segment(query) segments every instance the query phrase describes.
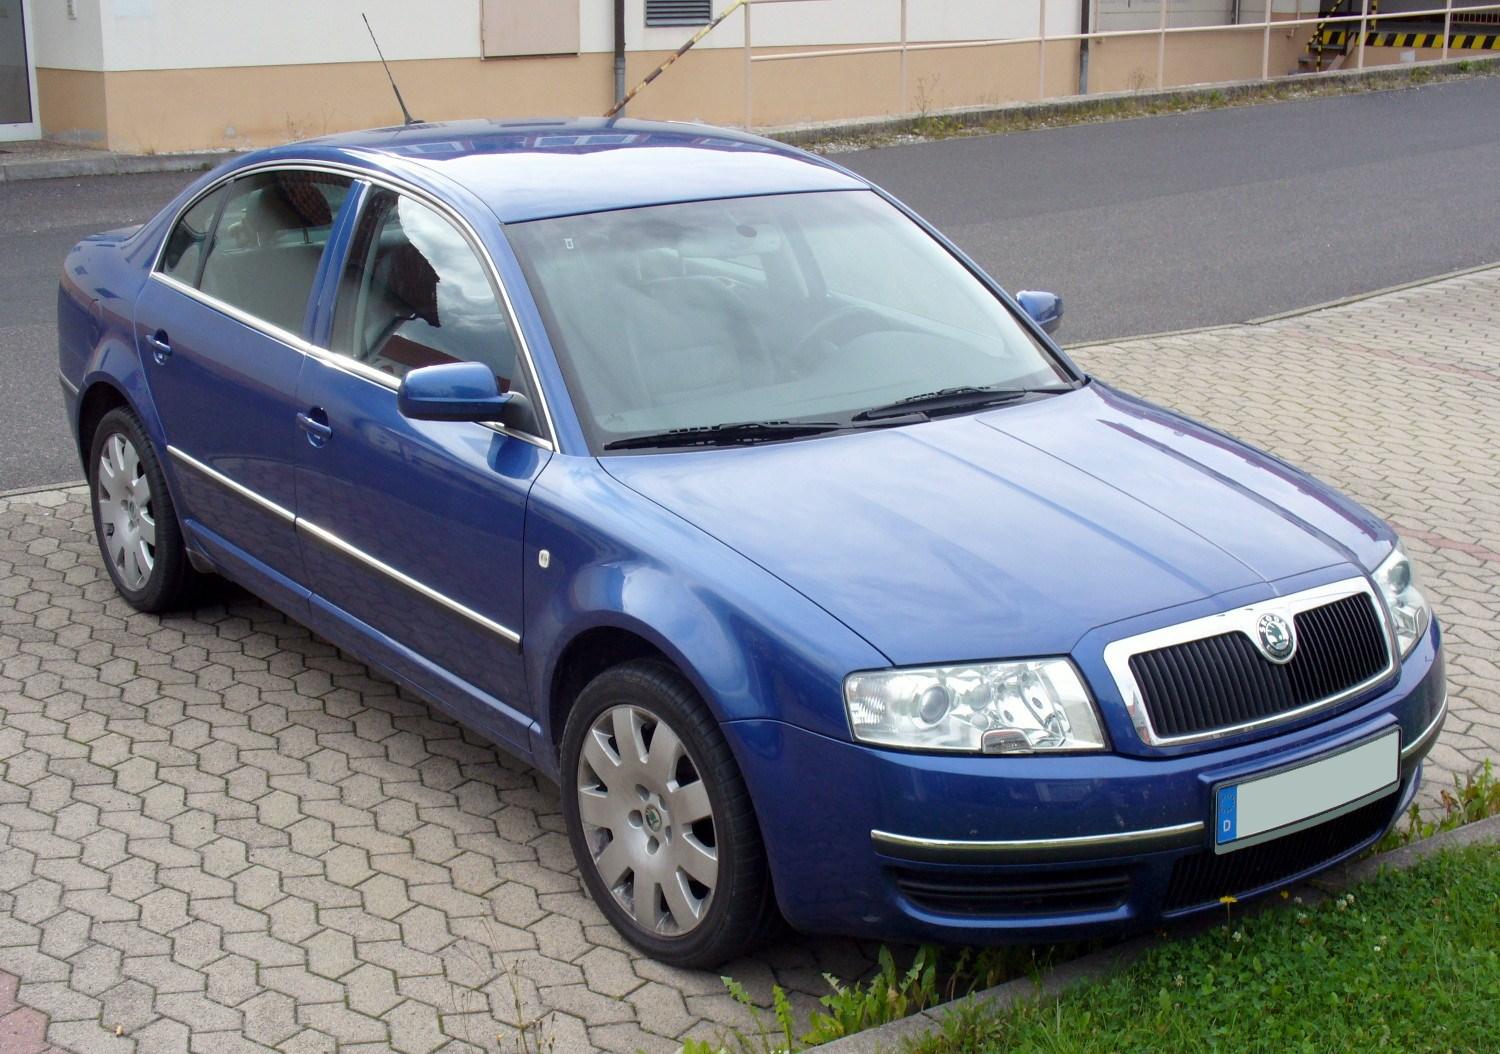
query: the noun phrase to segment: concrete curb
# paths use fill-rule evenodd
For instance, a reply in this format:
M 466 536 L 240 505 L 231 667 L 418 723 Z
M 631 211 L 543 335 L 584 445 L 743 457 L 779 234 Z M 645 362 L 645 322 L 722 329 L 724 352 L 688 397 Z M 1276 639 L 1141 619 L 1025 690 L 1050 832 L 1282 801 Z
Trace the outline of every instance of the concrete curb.
M 1174 338 L 1264 325 L 1295 318 L 1325 310 L 1349 306 L 1379 297 L 1432 285 L 1449 280 L 1500 268 L 1500 262 L 1485 263 L 1325 302 L 1289 310 L 1236 323 L 1223 323 L 1171 331 L 1161 331 L 1087 341 L 1061 346 L 1069 353 L 1094 347 L 1120 344 L 1130 342 Z
M 1078 95 L 1040 101 L 934 110 L 926 114 L 811 123 L 756 129 L 757 133 L 792 145 L 809 146 L 832 140 L 917 133 L 923 123 L 934 119 L 955 122 L 962 127 L 976 127 L 1007 118 L 1034 119 L 1087 115 L 1093 110 L 1114 120 L 1153 114 L 1121 112 L 1122 104 L 1144 108 L 1156 103 L 1246 99 L 1252 102 L 1264 94 L 1264 102 L 1295 101 L 1297 96 L 1282 101 L 1274 94 L 1280 87 L 1338 84 L 1374 90 L 1394 90 L 1418 86 L 1411 81 L 1412 70 L 1422 70 L 1432 75 L 1500 72 L 1500 57 L 1463 58 L 1353 70 L 1324 71 L 1265 81 L 1259 79 L 1194 85 L 1171 88 Z
M 19 488 L 0 492 L 0 500 L 4 500 L 23 497 L 34 494 L 66 490 L 84 486 L 87 481 L 83 480 L 74 480 Z
M 1406 871 L 1426 857 L 1444 850 L 1479 844 L 1500 844 L 1500 815 L 1338 867 L 1293 889 L 1306 903 L 1315 903 L 1370 879 L 1384 871 Z M 1102 951 L 1060 965 L 1037 979 L 1021 977 L 968 997 L 996 1012 L 1028 1000 L 1053 999 L 1081 983 L 1099 980 L 1129 966 L 1161 939 L 1155 936 L 1142 936 Z M 947 1003 L 895 1022 L 814 1048 L 820 1054 L 894 1054 L 904 1041 L 934 1031 L 956 1003 Z M 1218 923 L 1218 916 L 1210 916 L 1202 923 L 1181 927 L 1173 938 L 1188 936 Z M 1248 914 L 1277 909 L 1282 903 L 1278 898 L 1267 898 L 1249 907 Z
M 101 152 L 96 156 L 55 159 L 42 158 L 0 162 L 0 183 L 31 180 L 167 172 L 185 172 L 206 170 L 231 157 L 229 152 L 153 155 L 132 155 Z

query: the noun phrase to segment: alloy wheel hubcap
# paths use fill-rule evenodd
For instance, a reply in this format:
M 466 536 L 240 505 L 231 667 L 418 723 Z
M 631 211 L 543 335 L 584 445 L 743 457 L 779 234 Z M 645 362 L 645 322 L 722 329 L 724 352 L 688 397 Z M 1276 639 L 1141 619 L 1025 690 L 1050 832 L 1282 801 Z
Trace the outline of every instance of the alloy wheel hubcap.
M 623 705 L 608 709 L 595 720 L 585 737 L 576 788 L 584 835 L 596 870 L 621 908 L 642 928 L 658 935 L 677 936 L 690 932 L 704 920 L 718 879 L 717 832 L 707 787 L 694 760 L 673 728 L 645 708 Z
M 137 450 L 125 435 L 116 432 L 106 439 L 98 466 L 95 499 L 98 505 L 103 547 L 120 580 L 131 590 L 142 590 L 149 580 L 154 566 L 156 542 L 156 524 L 150 484 Z

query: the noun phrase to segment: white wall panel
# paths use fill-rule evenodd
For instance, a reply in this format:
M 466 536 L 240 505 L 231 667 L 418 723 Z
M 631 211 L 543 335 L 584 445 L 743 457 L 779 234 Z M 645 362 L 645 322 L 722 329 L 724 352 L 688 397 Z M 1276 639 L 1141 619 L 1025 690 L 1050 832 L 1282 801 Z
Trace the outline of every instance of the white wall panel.
M 480 0 L 166 0 L 91 0 L 103 4 L 102 21 L 105 69 L 116 70 L 279 65 L 372 60 L 375 54 L 360 14 L 367 13 L 388 60 L 478 57 L 480 53 Z M 64 0 L 48 0 L 58 8 Z
M 100 9 L 101 0 L 75 0 L 76 18 L 68 18 L 66 0 L 41 0 L 30 6 L 37 67 L 98 71 L 103 69 L 103 39 L 101 30 Z

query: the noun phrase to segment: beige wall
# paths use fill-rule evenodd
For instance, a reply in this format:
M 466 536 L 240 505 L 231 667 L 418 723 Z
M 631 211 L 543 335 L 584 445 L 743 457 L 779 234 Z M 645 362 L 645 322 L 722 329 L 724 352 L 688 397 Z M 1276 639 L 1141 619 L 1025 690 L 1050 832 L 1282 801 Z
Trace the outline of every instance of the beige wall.
M 381 67 L 372 61 L 281 66 L 97 72 L 39 69 L 44 135 L 129 152 L 242 149 L 351 129 L 397 123 L 400 116 Z M 1034 43 L 910 52 L 903 102 L 899 54 L 864 54 L 753 63 L 752 122 L 761 127 L 1031 100 L 1038 98 L 1038 48 Z M 482 61 L 471 57 L 393 62 L 393 69 L 412 113 L 424 119 L 602 114 L 613 101 L 612 55 L 591 51 L 580 55 Z M 691 51 L 642 93 L 629 109 L 632 116 L 741 125 L 745 114 L 744 51 L 715 48 Z M 1259 77 L 1262 32 L 1244 29 L 1202 32 L 1168 39 L 1166 70 L 1168 86 Z M 1157 41 L 1155 36 L 1096 41 L 1091 54 L 1090 90 L 1097 92 L 1154 88 L 1156 81 Z M 1048 43 L 1047 95 L 1054 98 L 1076 93 L 1079 60 L 1075 41 Z M 1307 33 L 1272 30 L 1271 73 L 1276 76 L 1293 70 Z M 626 81 L 636 83 L 670 53 L 630 52 Z M 1383 49 L 1369 49 L 1370 65 L 1385 57 Z M 799 49 L 758 48 L 761 55 Z
M 38 103 L 43 137 L 98 148 L 108 148 L 107 133 L 108 126 L 104 74 L 65 69 L 37 68 Z
M 1169 36 L 1166 44 L 1164 87 L 1255 79 L 1261 76 L 1265 32 L 1258 26 Z M 1154 89 L 1157 85 L 1158 61 L 1158 39 L 1157 35 L 1105 39 L 1092 45 L 1090 68 L 1090 90 L 1100 92 Z M 1273 78 L 1293 72 L 1311 31 L 1305 28 L 1294 31 L 1272 28 L 1268 70 Z

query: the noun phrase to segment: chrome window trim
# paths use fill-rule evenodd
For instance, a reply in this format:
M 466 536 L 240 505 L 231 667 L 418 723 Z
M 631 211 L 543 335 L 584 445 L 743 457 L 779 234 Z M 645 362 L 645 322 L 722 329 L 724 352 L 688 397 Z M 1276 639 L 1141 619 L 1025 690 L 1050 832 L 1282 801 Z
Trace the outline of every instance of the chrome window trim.
M 344 554 L 353 558 L 411 590 L 479 625 L 519 648 L 522 636 L 508 627 L 480 613 L 356 547 L 332 532 L 313 523 L 189 455 L 178 447 L 168 445 L 168 452 L 174 459 L 274 515 Z
M 871 831 L 871 839 L 877 851 L 889 856 L 933 862 L 955 861 L 974 862 L 976 857 L 1058 859 L 1121 855 L 1199 845 L 1206 827 L 1204 820 L 1156 828 L 1057 838 L 994 841 L 937 839 L 896 834 L 876 829 Z
M 1114 680 L 1133 725 L 1142 742 L 1151 746 L 1172 746 L 1216 740 L 1288 722 L 1336 705 L 1366 690 L 1391 676 L 1399 667 L 1397 647 L 1386 608 L 1368 577 L 1359 576 L 1112 641 L 1104 648 L 1104 661 Z M 1180 736 L 1160 736 L 1153 728 L 1138 685 L 1130 669 L 1129 660 L 1137 654 L 1235 631 L 1247 634 L 1253 642 L 1257 636 L 1256 624 L 1262 615 L 1276 613 L 1289 621 L 1298 613 L 1358 594 L 1369 595 L 1385 634 L 1388 662 L 1377 674 L 1341 692 L 1297 708 L 1252 721 Z
M 1407 745 L 1401 749 L 1401 760 L 1404 761 L 1427 745 L 1440 730 L 1447 715 L 1449 697 L 1446 689 L 1437 713 L 1426 728 Z
M 446 203 L 418 187 L 394 177 L 357 166 L 325 161 L 298 161 L 281 159 L 238 168 L 207 186 L 175 212 L 158 245 L 149 274 L 151 278 L 169 283 L 172 287 L 258 331 L 349 373 L 395 391 L 400 381 L 346 355 L 313 344 L 161 272 L 160 263 L 169 236 L 184 214 L 203 198 L 240 177 L 271 171 L 320 171 L 343 176 L 411 196 L 432 208 L 455 225 L 482 263 L 502 301 L 523 362 L 539 404 L 547 435 L 536 436 L 487 421 L 481 425 L 503 435 L 516 438 L 550 451 L 556 450 L 556 427 L 548 399 L 543 390 L 530 345 L 522 329 L 509 292 L 492 257 L 472 224 Z

